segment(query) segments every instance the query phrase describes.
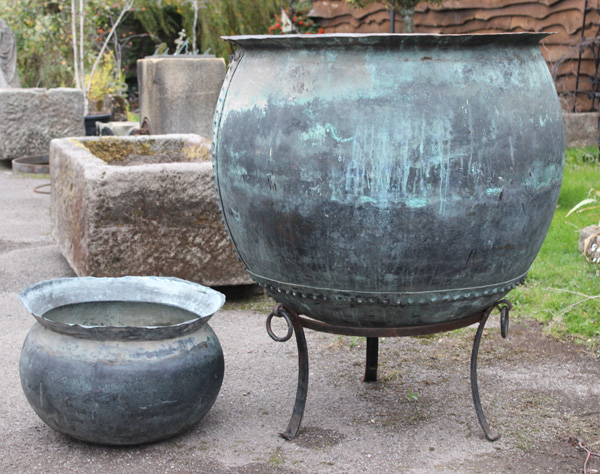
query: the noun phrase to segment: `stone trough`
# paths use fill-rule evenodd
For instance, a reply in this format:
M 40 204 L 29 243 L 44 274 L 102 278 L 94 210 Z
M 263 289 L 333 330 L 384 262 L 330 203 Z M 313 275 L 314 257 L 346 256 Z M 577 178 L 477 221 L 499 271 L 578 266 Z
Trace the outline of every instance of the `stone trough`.
M 52 142 L 50 151 L 52 194 L 51 202 L 52 234 L 65 257 L 78 276 L 114 277 L 128 275 L 173 276 L 211 286 L 243 285 L 252 283 L 232 249 L 223 226 L 216 199 L 209 141 L 197 135 L 180 135 L 59 139 Z

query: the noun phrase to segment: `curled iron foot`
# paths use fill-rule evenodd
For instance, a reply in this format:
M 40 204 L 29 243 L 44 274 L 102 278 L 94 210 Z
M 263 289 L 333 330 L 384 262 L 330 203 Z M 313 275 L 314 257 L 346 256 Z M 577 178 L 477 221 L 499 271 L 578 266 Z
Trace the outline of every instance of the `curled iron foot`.
M 497 441 L 500 437 L 488 424 L 482 409 L 479 392 L 477 377 L 477 363 L 479 347 L 486 323 L 493 309 L 497 308 L 500 310 L 501 322 L 501 336 L 506 339 L 509 323 L 509 312 L 512 307 L 511 303 L 506 300 L 501 300 L 486 310 L 480 322 L 475 336 L 471 358 L 471 385 L 473 400 L 477 416 L 486 438 L 490 441 Z
M 293 439 L 299 431 L 305 408 L 308 388 L 309 376 L 309 371 L 308 352 L 303 327 L 300 319 L 297 313 L 292 309 L 282 304 L 277 304 L 271 313 L 267 318 L 267 331 L 272 339 L 279 342 L 284 342 L 290 339 L 293 333 L 295 333 L 298 350 L 298 359 L 299 365 L 298 384 L 295 402 L 292 415 L 285 431 L 279 434 L 287 440 Z M 288 331 L 285 337 L 279 337 L 274 334 L 271 328 L 271 321 L 274 316 L 283 317 L 286 321 L 288 325 Z

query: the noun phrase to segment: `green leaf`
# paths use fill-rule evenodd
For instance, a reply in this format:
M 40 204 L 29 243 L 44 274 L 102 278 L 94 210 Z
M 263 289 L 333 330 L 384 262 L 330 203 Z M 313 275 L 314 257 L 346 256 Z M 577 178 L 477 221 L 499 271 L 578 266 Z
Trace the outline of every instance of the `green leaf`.
M 590 198 L 589 198 L 580 202 L 569 211 L 566 216 L 567 217 L 571 214 L 579 209 L 584 206 L 590 204 L 594 204 L 598 202 L 598 200 Z M 589 209 L 593 209 L 597 207 L 593 207 L 591 208 L 583 209 L 577 212 L 581 212 Z

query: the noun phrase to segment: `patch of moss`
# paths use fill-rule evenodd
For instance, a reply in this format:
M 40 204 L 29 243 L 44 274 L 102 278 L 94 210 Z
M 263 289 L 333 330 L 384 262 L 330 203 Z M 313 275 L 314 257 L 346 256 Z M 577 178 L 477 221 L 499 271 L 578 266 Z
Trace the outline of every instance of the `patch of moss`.
M 192 144 L 183 148 L 183 152 L 186 160 L 189 161 L 208 161 L 212 159 L 211 152 L 210 148 L 207 147 L 202 144 Z
M 125 141 L 119 138 L 108 137 L 98 140 L 86 142 L 83 144 L 92 154 L 108 163 L 115 161 L 125 161 L 130 155 L 153 155 L 152 146 L 154 142 L 152 140 L 141 142 L 135 142 Z
M 285 456 L 283 452 L 280 448 L 276 448 L 271 454 L 268 461 L 271 465 L 277 468 L 278 467 L 285 463 Z

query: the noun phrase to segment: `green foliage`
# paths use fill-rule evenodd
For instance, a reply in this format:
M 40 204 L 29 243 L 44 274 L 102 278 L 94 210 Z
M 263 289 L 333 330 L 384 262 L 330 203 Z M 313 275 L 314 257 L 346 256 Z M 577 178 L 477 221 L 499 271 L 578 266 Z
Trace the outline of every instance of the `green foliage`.
M 17 66 L 22 87 L 48 87 L 71 86 L 73 74 L 72 67 L 72 52 L 70 45 L 70 28 L 69 23 L 63 20 L 63 2 L 48 2 L 29 0 L 20 0 L 13 3 L 0 2 L 0 15 L 8 24 L 15 36 L 17 45 Z
M 311 7 L 311 2 L 305 1 L 295 5 L 293 17 L 290 7 L 286 8 L 285 9 L 286 14 L 293 23 L 294 30 L 293 33 L 302 34 L 321 34 L 324 32 L 323 28 L 319 28 L 318 24 L 308 17 Z M 282 14 L 274 14 L 274 20 L 269 28 L 269 34 L 283 34 L 282 27 Z
M 135 122 L 139 122 L 140 120 L 139 114 L 135 114 L 128 110 L 127 113 L 127 120 L 130 121 Z
M 577 150 L 567 150 L 563 182 L 557 208 L 548 233 L 543 245 L 530 270 L 527 282 L 510 293 L 507 297 L 513 301 L 515 315 L 530 315 L 546 323 L 550 332 L 558 336 L 569 336 L 591 347 L 600 349 L 600 272 L 597 265 L 588 263 L 578 250 L 579 229 L 589 225 L 587 215 L 574 213 L 567 218 L 567 212 L 577 204 L 590 188 L 597 187 L 600 182 L 600 166 L 587 158 L 593 149 Z
M 105 53 L 99 65 L 94 74 L 88 94 L 88 99 L 91 100 L 101 102 L 107 94 L 114 95 L 124 95 L 126 88 L 124 75 L 122 71 L 117 70 L 115 75 L 115 66 L 114 56 L 112 52 Z M 90 80 L 89 73 L 86 76 L 86 84 Z
M 212 53 L 220 57 L 227 57 L 233 52 L 230 44 L 222 41 L 219 36 L 230 35 L 265 34 L 268 30 L 272 18 L 279 10 L 281 0 L 206 0 L 205 7 L 201 12 L 200 26 L 201 36 L 201 51 L 210 48 Z
M 0 16 L 6 20 L 17 40 L 17 57 L 20 82 L 23 87 L 72 87 L 74 83 L 74 67 L 71 25 L 71 0 L 16 0 L 11 2 L 0 1 Z M 283 0 L 198 0 L 199 7 L 196 29 L 197 48 L 201 53 L 210 48 L 213 54 L 226 58 L 233 52 L 230 45 L 219 38 L 224 35 L 265 34 Z M 148 52 L 148 48 L 141 37 L 144 30 L 155 45 L 164 42 L 172 53 L 178 32 L 184 29 L 187 37 L 192 38 L 194 31 L 194 5 L 192 0 L 141 0 L 136 2 L 133 14 L 119 29 L 117 36 L 123 50 L 116 58 L 134 61 Z M 85 0 L 85 29 L 84 33 L 85 69 L 89 73 L 103 42 L 123 5 L 123 0 Z M 120 67 L 118 63 L 113 71 L 113 82 L 119 82 Z
M 231 45 L 221 40 L 220 36 L 254 34 L 265 34 L 268 30 L 272 19 L 279 10 L 282 0 L 205 0 L 200 2 L 196 28 L 197 49 L 201 52 L 206 52 L 209 48 L 211 53 L 219 57 L 227 58 L 232 52 Z M 175 50 L 174 44 L 179 30 L 184 29 L 187 37 L 192 39 L 194 34 L 194 0 L 164 0 L 160 5 L 154 0 L 143 0 L 139 2 L 141 7 L 136 10 L 135 15 L 156 43 L 166 42 L 170 52 Z
M 418 393 L 414 392 L 409 388 L 408 387 L 406 399 L 410 402 L 414 402 L 418 401 Z
M 589 211 L 595 211 L 594 214 L 597 218 L 599 214 L 598 209 L 600 209 L 600 190 L 598 190 L 593 188 L 589 190 L 587 198 L 581 201 L 568 212 L 566 218 L 574 212 L 579 213 Z
M 71 0 L 18 0 L 10 3 L 0 2 L 0 16 L 6 20 L 17 40 L 17 64 L 22 87 L 74 87 L 74 67 L 71 22 Z M 86 71 L 90 71 L 101 45 L 109 31 L 115 18 L 120 11 L 122 0 L 114 0 L 108 3 L 102 0 L 86 0 L 86 12 L 84 28 L 84 60 Z M 113 70 L 114 78 L 118 80 L 119 70 Z
M 163 42 L 165 35 L 171 36 L 178 31 L 180 19 L 177 10 L 177 6 L 167 2 L 160 3 L 153 0 L 144 0 L 136 10 L 134 14 L 135 18 L 140 22 L 143 28 L 150 36 L 153 41 L 157 44 Z

